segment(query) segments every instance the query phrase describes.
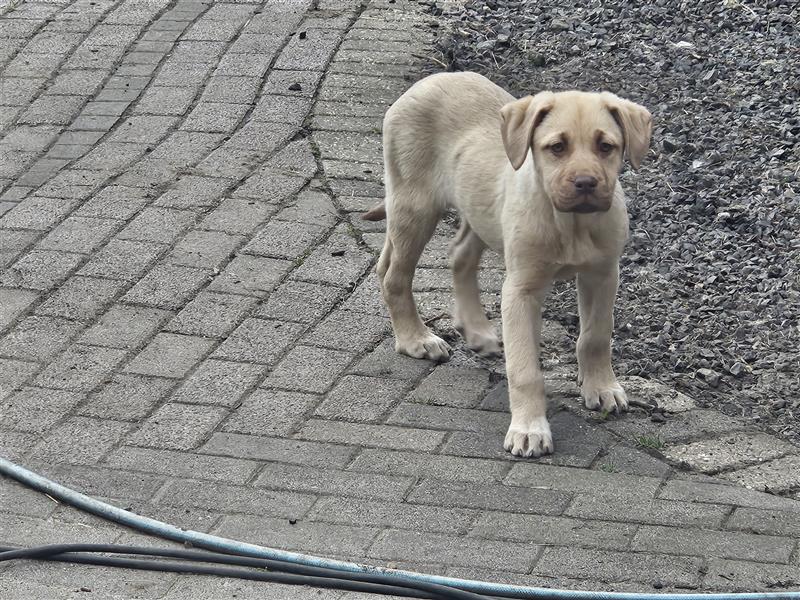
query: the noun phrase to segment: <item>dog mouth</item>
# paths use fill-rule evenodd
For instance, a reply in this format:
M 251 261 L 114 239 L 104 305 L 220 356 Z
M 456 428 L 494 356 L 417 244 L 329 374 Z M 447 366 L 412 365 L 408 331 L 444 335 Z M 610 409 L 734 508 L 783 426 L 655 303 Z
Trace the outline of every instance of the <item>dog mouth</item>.
M 601 211 L 601 208 L 594 204 L 585 202 L 576 205 L 571 208 L 570 212 L 573 212 L 581 214 L 585 214 L 597 212 Z

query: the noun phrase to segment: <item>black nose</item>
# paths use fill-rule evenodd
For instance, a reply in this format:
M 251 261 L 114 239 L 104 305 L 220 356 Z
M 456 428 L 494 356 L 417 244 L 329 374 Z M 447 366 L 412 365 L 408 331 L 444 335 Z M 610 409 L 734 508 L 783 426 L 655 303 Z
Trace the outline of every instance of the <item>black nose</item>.
M 588 194 L 594 191 L 597 186 L 598 181 L 596 177 L 583 175 L 577 176 L 574 180 L 574 185 L 577 192 L 581 194 Z

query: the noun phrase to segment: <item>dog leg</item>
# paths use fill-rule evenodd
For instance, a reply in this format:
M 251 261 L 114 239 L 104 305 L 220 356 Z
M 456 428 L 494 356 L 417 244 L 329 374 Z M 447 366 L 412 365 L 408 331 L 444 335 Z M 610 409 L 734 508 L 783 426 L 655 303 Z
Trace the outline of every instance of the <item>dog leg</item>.
M 498 337 L 481 304 L 477 276 L 481 257 L 486 246 L 464 220 L 450 250 L 450 264 L 453 274 L 455 303 L 454 320 L 455 326 L 463 336 L 469 348 L 483 356 L 500 356 L 500 345 Z
M 441 362 L 449 359 L 450 347 L 446 342 L 431 332 L 421 319 L 417 310 L 412 293 L 412 283 L 416 265 L 425 246 L 432 235 L 439 217 L 438 210 L 420 203 L 408 203 L 418 209 L 414 212 L 408 211 L 401 198 L 394 194 L 387 226 L 386 242 L 378 264 L 378 270 L 383 296 L 388 307 L 396 339 L 395 351 L 417 358 L 425 358 Z
M 581 387 L 581 393 L 587 409 L 620 412 L 628 409 L 627 396 L 615 377 L 611 362 L 611 342 L 613 326 L 613 307 L 618 285 L 618 265 L 614 263 L 601 269 L 579 273 L 577 278 L 580 324 L 580 333 L 577 344 L 578 376 Z
M 503 334 L 505 347 L 511 415 L 511 423 L 504 441 L 504 448 L 516 456 L 536 457 L 553 452 L 554 448 L 549 424 L 546 417 L 546 400 L 544 382 L 539 363 L 539 352 L 542 304 L 549 288 L 543 287 L 534 291 L 514 283 L 507 278 L 503 286 L 502 299 Z

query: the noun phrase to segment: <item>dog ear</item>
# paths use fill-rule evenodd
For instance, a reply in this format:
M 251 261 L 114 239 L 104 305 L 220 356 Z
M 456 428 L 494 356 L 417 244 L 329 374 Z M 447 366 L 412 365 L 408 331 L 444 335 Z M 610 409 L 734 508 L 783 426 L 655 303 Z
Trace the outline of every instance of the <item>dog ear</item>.
M 518 170 L 524 163 L 532 141 L 534 131 L 552 108 L 555 95 L 551 92 L 542 92 L 534 96 L 529 96 L 509 103 L 502 107 L 501 111 L 502 123 L 501 129 L 504 146 L 508 157 L 514 169 Z
M 625 152 L 633 168 L 638 169 L 649 149 L 652 127 L 652 118 L 650 112 L 642 106 L 620 98 L 610 92 L 603 92 L 610 113 L 622 130 L 625 146 Z

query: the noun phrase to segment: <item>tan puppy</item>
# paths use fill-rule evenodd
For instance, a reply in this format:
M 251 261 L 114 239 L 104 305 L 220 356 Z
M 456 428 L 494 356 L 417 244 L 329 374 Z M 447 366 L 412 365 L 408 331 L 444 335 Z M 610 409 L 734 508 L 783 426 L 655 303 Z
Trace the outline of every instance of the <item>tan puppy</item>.
M 455 297 L 454 321 L 470 347 L 481 353 L 498 353 L 501 344 L 480 303 L 477 276 L 481 255 L 486 246 L 504 255 L 507 274 L 502 290 L 502 321 L 512 417 L 503 447 L 518 456 L 539 456 L 553 451 L 552 435 L 546 416 L 546 397 L 539 359 L 542 305 L 554 279 L 577 277 L 581 329 L 577 349 L 582 396 L 588 409 L 627 410 L 627 398 L 613 371 L 610 358 L 614 300 L 618 284 L 618 260 L 627 237 L 628 221 L 623 193 L 617 179 L 625 153 L 635 169 L 648 151 L 652 116 L 645 108 L 608 93 L 544 92 L 518 100 L 482 76 L 472 73 L 435 74 L 413 85 L 385 114 L 383 133 L 385 169 L 387 236 L 377 269 L 395 333 L 397 351 L 415 357 L 441 361 L 449 359 L 450 346 L 427 328 L 418 315 L 412 293 L 412 282 L 417 262 L 444 209 L 451 206 L 459 209 L 463 222 L 450 251 Z M 384 210 L 379 207 L 365 217 L 380 218 Z

